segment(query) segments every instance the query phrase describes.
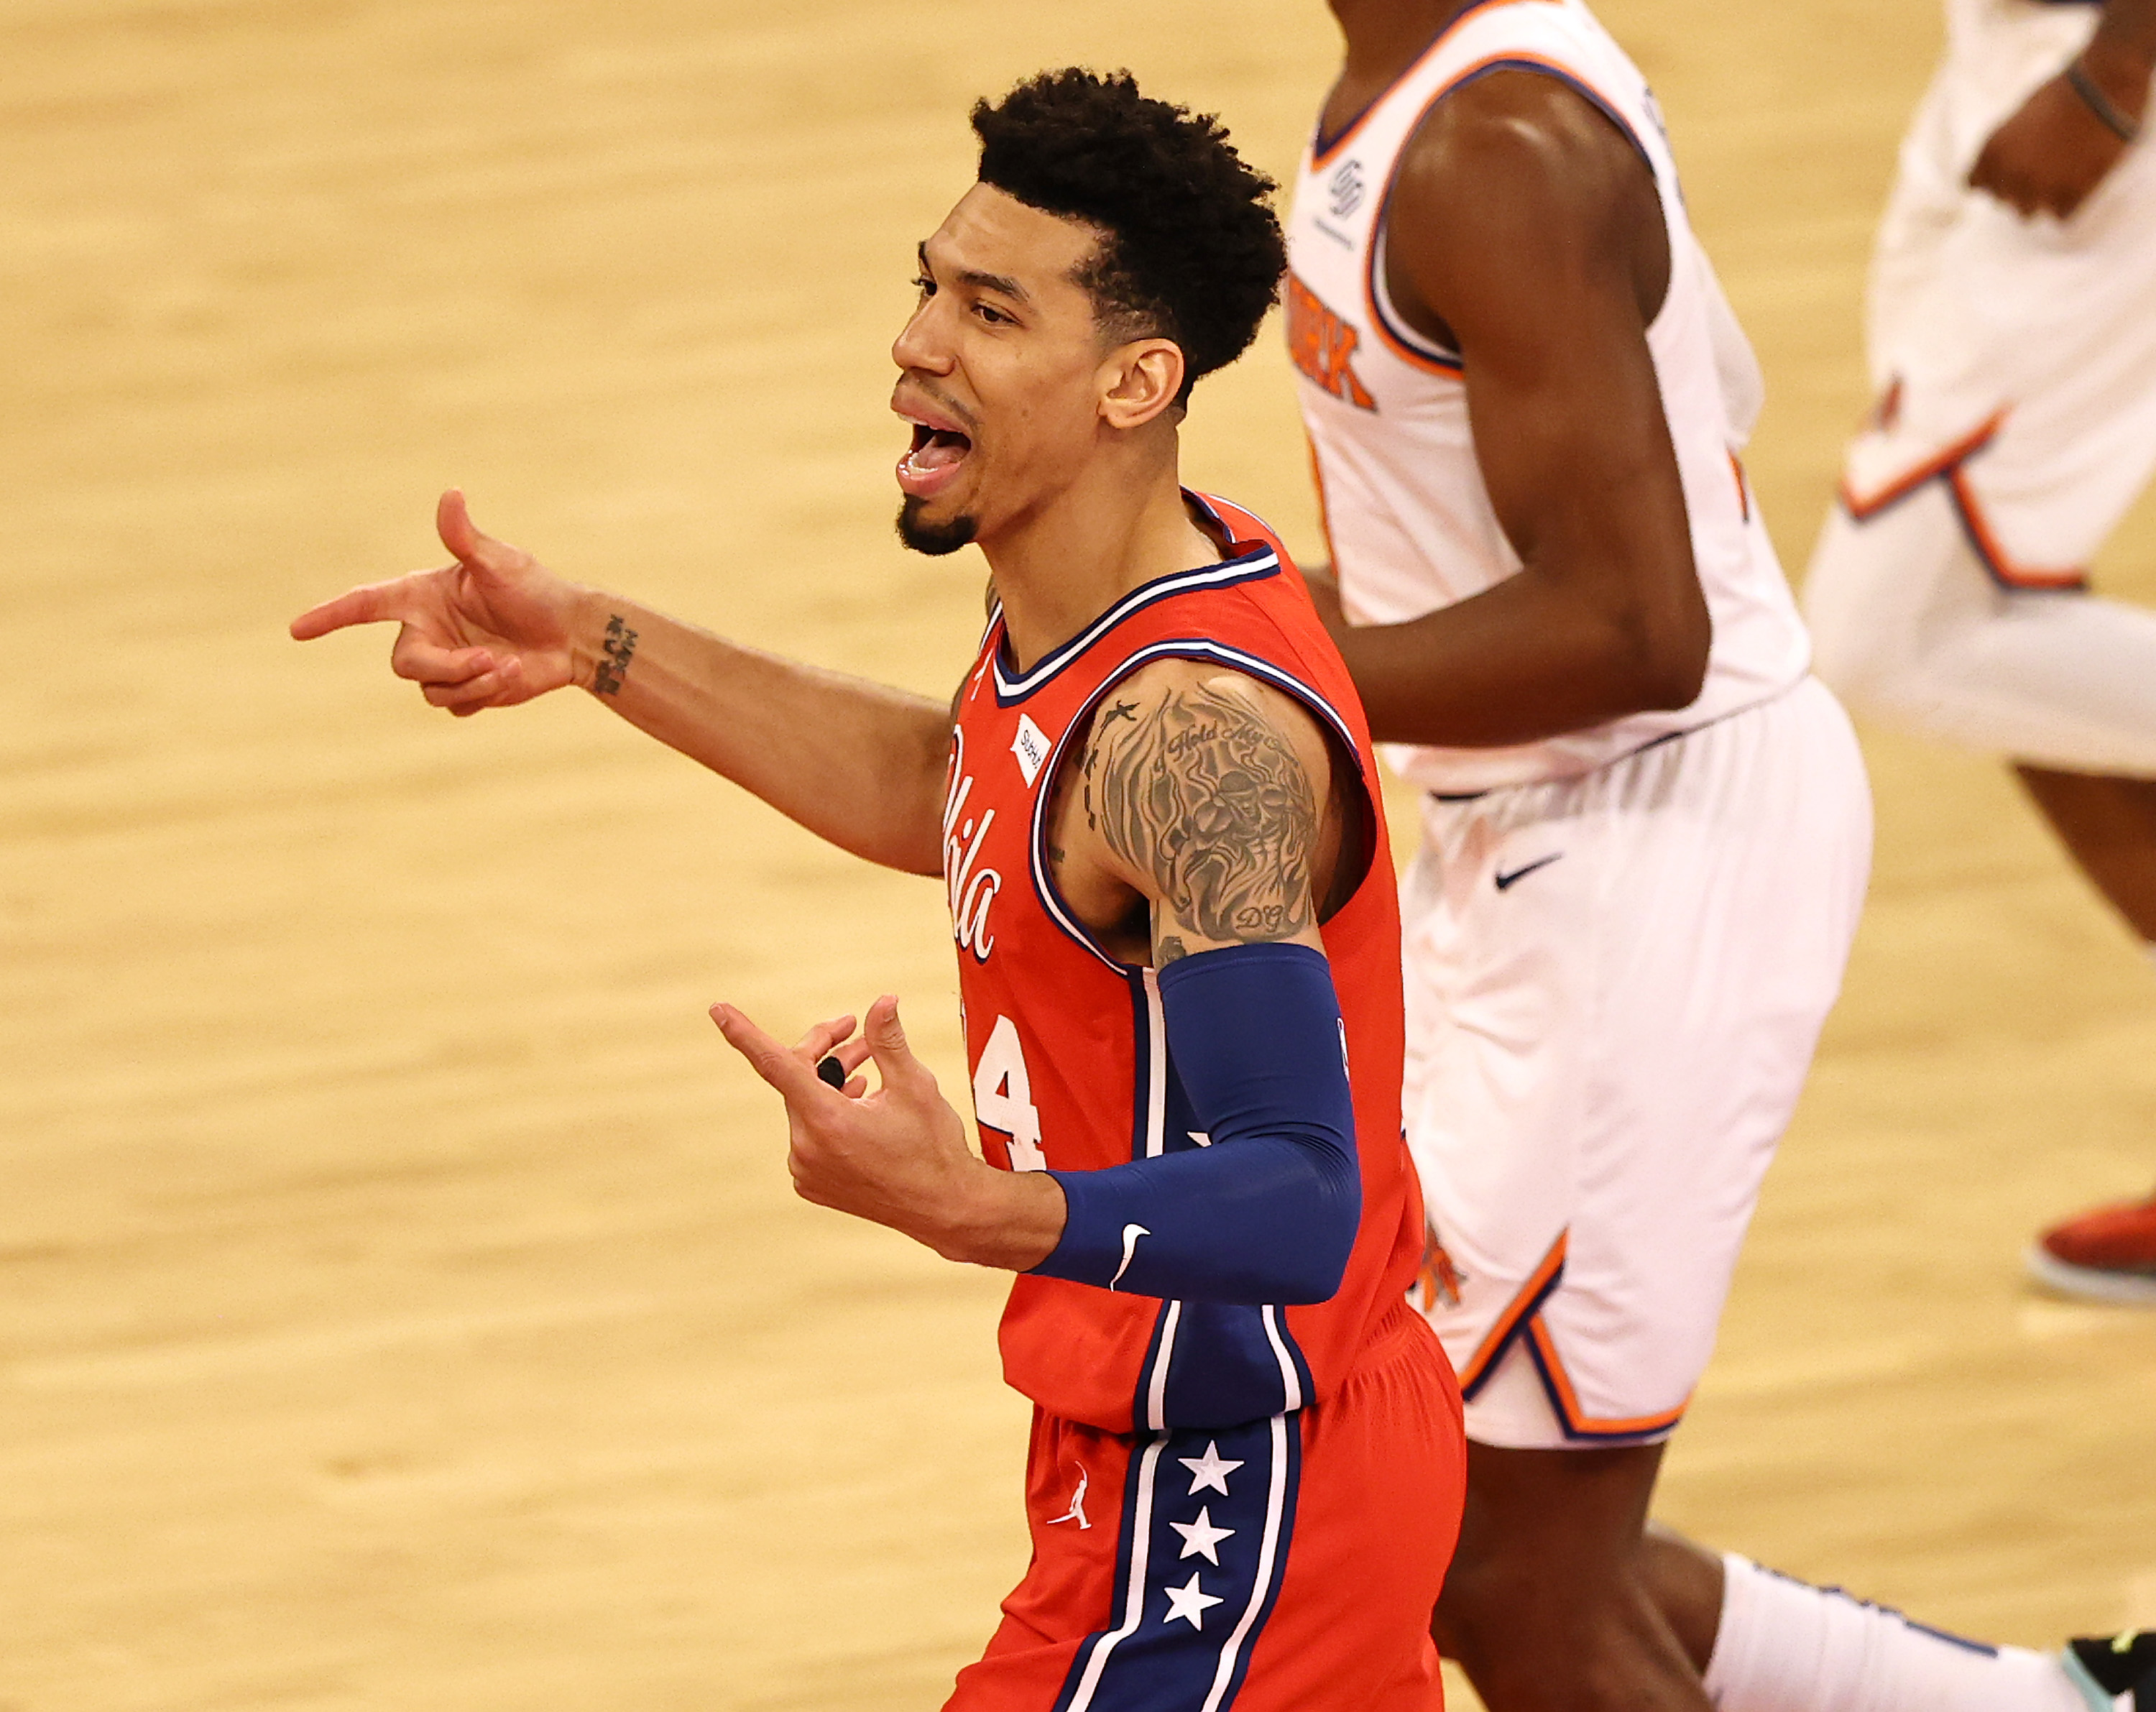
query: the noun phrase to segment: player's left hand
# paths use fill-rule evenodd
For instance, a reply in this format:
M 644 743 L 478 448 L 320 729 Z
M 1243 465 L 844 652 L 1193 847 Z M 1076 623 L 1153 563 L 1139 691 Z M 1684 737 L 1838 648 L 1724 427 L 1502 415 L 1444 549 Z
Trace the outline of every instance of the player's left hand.
M 1968 183 L 2010 206 L 2025 218 L 2044 212 L 2067 219 L 2082 206 L 2125 153 L 2129 145 L 2102 122 L 2063 74 L 2046 83 L 1989 139 L 1971 170 Z M 2138 121 L 2148 101 L 2148 72 L 2115 71 L 2093 46 L 2083 60 L 2084 69 L 2124 116 Z
M 966 1121 L 942 1095 L 933 1073 L 911 1051 L 898 1018 L 896 998 L 886 995 L 870 1006 L 860 1036 L 850 1015 L 819 1025 L 789 1050 L 735 1007 L 720 1003 L 710 1013 L 726 1040 L 785 1100 L 789 1122 L 789 1165 L 797 1192 L 807 1200 L 887 1226 L 927 1244 L 947 1257 L 1024 1271 L 1047 1257 L 1060 1236 L 1065 1214 L 1062 1194 L 1051 1178 L 1031 1173 L 1028 1181 L 987 1164 L 968 1145 Z M 817 1065 L 826 1057 L 836 1057 L 846 1079 L 837 1089 L 818 1077 Z M 881 1085 L 873 1092 L 858 1071 L 873 1058 Z

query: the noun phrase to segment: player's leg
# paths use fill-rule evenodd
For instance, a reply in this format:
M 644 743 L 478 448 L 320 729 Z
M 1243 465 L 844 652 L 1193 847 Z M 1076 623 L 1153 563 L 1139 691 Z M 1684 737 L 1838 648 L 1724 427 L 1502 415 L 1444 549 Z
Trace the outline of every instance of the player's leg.
M 2015 758 L 2016 774 L 2081 870 L 2126 922 L 2156 966 L 2156 614 L 2077 594 L 2011 594 L 1998 586 L 1969 538 L 1944 482 L 1935 482 L 1866 522 L 1839 512 L 1823 534 L 1805 592 L 1820 672 L 1861 707 L 1948 741 Z M 2156 1196 L 2147 1200 L 2097 1208 L 2046 1232 L 2027 1257 L 2031 1272 L 2049 1286 L 2074 1293 L 2156 1305 Z
M 1645 1519 L 1663 1449 L 1660 1443 L 1601 1450 L 1514 1449 L 1471 1443 L 1466 1519 L 1432 1627 L 1441 1652 L 1461 1663 L 1491 1712 L 1707 1712 L 1710 1704 L 1697 1665 L 1659 1602 L 1651 1581 Z
M 1353 1705 L 1360 1712 L 1442 1712 L 1442 1685 L 1427 1628 L 1463 1504 L 1463 1445 L 1457 1388 L 1429 1329 L 1403 1304 L 1394 1308 L 1339 1390 L 1322 1403 L 1291 1414 L 1225 1427 L 1123 1436 L 1037 1413 L 1029 1458 L 1027 1501 L 1034 1557 L 982 1659 L 962 1671 L 945 1712 L 1294 1712 L 1317 1705 Z
M 1810 684 L 1774 703 L 1633 758 L 1586 780 L 1430 810 L 1428 845 L 1410 886 L 1411 1131 L 1441 1249 L 1429 1312 L 1462 1370 L 1471 1444 L 1468 1519 L 1435 1625 L 1493 1712 L 1565 1708 L 1705 1707 L 1701 1671 L 1719 1620 L 1719 1565 L 1709 1559 L 1689 1581 L 1656 1573 L 1666 1550 L 1645 1529 L 1661 1448 L 1704 1366 L 1758 1185 L 1797 1096 L 1853 931 L 1869 856 L 1869 809 L 1853 737 L 1825 690 Z
M 1863 522 L 1839 508 L 1824 530 L 1805 584 L 1804 608 L 1815 639 L 1815 670 L 1853 707 L 1962 747 L 2010 756 L 2039 768 L 2082 774 L 2156 779 L 2156 612 L 2075 593 L 2012 592 L 1997 583 L 1969 537 L 1948 484 L 1935 480 Z
M 2025 789 L 2085 874 L 2156 956 L 2156 778 L 2120 777 L 2039 767 L 2022 761 L 2015 768 Z M 2153 650 L 2148 667 L 2156 672 L 2156 650 Z

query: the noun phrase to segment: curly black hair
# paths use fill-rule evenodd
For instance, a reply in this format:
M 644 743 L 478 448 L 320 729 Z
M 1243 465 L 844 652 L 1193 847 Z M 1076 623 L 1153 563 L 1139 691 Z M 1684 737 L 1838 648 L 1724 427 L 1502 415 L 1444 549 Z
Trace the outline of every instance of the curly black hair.
M 1287 262 L 1280 224 L 1269 201 L 1276 182 L 1242 161 L 1217 119 L 1143 95 L 1127 70 L 1103 75 L 1078 67 L 1042 73 L 1015 86 L 999 103 L 978 102 L 970 121 L 981 141 L 980 181 L 1045 213 L 1094 225 L 1103 234 L 1100 250 L 1079 275 L 1104 324 L 1118 337 L 1165 337 L 1182 348 L 1187 366 L 1181 403 L 1197 378 L 1229 364 L 1249 347 L 1274 299 Z

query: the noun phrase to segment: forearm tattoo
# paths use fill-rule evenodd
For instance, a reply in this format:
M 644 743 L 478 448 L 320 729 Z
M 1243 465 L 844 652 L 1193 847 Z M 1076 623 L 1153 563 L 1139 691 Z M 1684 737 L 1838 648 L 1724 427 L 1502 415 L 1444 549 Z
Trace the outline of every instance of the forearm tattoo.
M 638 640 L 638 632 L 628 627 L 620 614 L 610 615 L 600 658 L 595 669 L 594 691 L 602 696 L 618 694 L 628 672 Z
M 1199 685 L 1173 691 L 1155 708 L 1141 715 L 1136 703 L 1116 703 L 1097 717 L 1085 761 L 1085 806 L 1089 822 L 1120 858 L 1157 882 L 1160 901 L 1156 912 L 1156 960 L 1163 965 L 1188 953 L 1183 939 L 1168 930 L 1175 925 L 1217 943 L 1263 943 L 1290 938 L 1313 920 L 1311 871 L 1317 829 L 1316 796 L 1306 770 L 1288 742 L 1241 697 Z

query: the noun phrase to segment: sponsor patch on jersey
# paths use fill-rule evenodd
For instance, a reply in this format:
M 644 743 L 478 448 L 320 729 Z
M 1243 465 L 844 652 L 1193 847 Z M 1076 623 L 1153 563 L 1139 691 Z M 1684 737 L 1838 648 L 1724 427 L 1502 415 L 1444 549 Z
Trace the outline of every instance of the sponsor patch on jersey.
M 1027 784 L 1032 787 L 1049 755 L 1050 746 L 1045 736 L 1028 716 L 1021 713 L 1011 748 Z

